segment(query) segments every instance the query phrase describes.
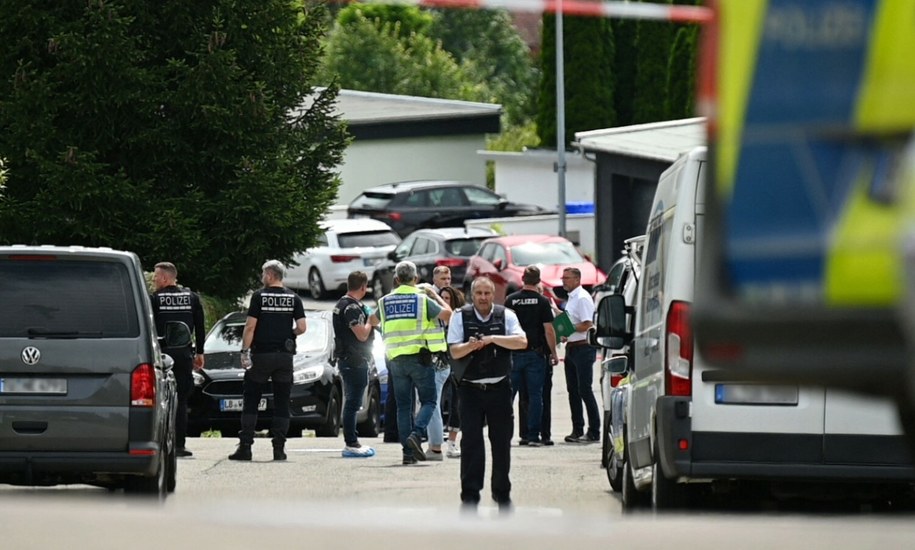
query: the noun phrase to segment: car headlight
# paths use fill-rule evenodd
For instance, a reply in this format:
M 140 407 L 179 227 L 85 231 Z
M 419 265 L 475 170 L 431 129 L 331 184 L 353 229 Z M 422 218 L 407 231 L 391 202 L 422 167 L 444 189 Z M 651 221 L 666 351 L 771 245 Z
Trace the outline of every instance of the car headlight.
M 192 372 L 194 387 L 200 387 L 204 385 L 206 381 L 206 379 L 202 373 L 195 371 Z
M 293 384 L 304 384 L 313 382 L 320 379 L 324 372 L 324 366 L 319 364 L 317 365 L 308 366 L 294 371 L 293 376 Z

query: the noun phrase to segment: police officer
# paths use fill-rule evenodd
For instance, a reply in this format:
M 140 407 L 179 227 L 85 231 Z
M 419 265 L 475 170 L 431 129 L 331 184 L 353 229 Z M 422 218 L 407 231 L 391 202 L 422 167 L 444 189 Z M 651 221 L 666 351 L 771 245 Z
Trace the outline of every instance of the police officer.
M 344 389 L 344 403 L 342 418 L 345 446 L 342 452 L 344 458 L 374 457 L 375 452 L 373 448 L 361 445 L 358 440 L 356 426 L 356 416 L 363 403 L 363 397 L 368 381 L 369 362 L 372 356 L 372 349 L 374 338 L 374 329 L 368 318 L 365 307 L 361 301 L 367 291 L 368 277 L 363 271 L 354 271 L 347 276 L 347 292 L 336 304 L 333 311 L 333 325 L 338 368 L 342 377 Z
M 251 460 L 259 403 L 269 381 L 273 381 L 274 411 L 271 429 L 274 461 L 287 460 L 284 448 L 290 417 L 289 405 L 293 376 L 293 356 L 295 352 L 295 337 L 307 331 L 303 304 L 297 294 L 282 285 L 286 267 L 278 260 L 270 260 L 263 265 L 261 278 L 264 288 L 254 292 L 251 298 L 242 340 L 242 365 L 246 370 L 243 382 L 243 409 L 241 417 L 240 442 L 236 451 L 227 458 L 231 460 Z
M 527 348 L 512 352 L 512 365 L 511 380 L 514 394 L 521 391 L 527 394 L 527 406 L 526 425 L 519 425 L 520 444 L 538 447 L 542 445 L 541 428 L 544 401 L 543 397 L 544 385 L 549 366 L 557 363 L 555 330 L 552 325 L 553 316 L 550 301 L 539 293 L 537 286 L 540 282 L 540 269 L 532 265 L 526 267 L 522 275 L 523 289 L 506 296 L 505 305 L 516 313 L 528 340 Z
M 166 321 L 179 321 L 185 323 L 194 336 L 194 343 L 184 348 L 167 348 L 163 350 L 174 360 L 173 371 L 176 377 L 178 398 L 176 424 L 176 453 L 178 457 L 189 457 L 194 454 L 186 448 L 186 440 L 188 413 L 188 399 L 194 386 L 192 370 L 202 370 L 204 366 L 205 321 L 203 309 L 198 295 L 187 288 L 176 286 L 177 270 L 174 264 L 167 262 L 161 262 L 155 265 L 153 280 L 156 289 L 151 298 L 153 312 L 158 335 L 164 336 Z
M 384 337 L 389 375 L 394 377 L 394 384 L 398 429 L 403 451 L 403 464 L 408 465 L 427 460 L 420 440 L 425 432 L 435 406 L 435 386 L 432 354 L 444 352 L 446 348 L 444 334 L 437 320 L 447 322 L 451 317 L 451 309 L 428 284 L 421 290 L 416 287 L 417 273 L 415 263 L 403 261 L 395 265 L 395 276 L 399 286 L 389 294 L 379 299 L 377 309 L 370 318 L 373 325 L 381 325 Z M 415 385 L 421 405 L 414 423 L 410 419 L 414 403 L 412 389 Z
M 468 511 L 476 510 L 484 482 L 485 450 L 483 435 L 484 420 L 488 425 L 492 457 L 491 491 L 493 499 L 503 513 L 510 511 L 512 506 L 510 496 L 511 484 L 509 478 L 511 441 L 513 430 L 513 398 L 509 377 L 512 366 L 511 350 L 521 350 L 527 348 L 527 338 L 514 312 L 502 306 L 493 304 L 494 285 L 491 279 L 480 277 L 474 280 L 471 287 L 472 303 L 462 307 L 450 322 L 447 339 L 453 359 L 458 360 L 470 354 L 471 358 L 459 383 L 461 421 L 463 434 L 461 446 L 461 506 Z

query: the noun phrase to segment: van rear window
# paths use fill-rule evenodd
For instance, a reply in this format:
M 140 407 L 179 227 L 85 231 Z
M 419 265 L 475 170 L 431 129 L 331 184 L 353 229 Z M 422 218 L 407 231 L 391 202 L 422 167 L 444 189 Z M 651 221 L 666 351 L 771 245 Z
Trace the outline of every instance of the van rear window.
M 95 338 L 119 338 L 139 336 L 138 318 L 130 275 L 126 266 L 116 262 L 15 259 L 0 259 L 0 337 Z
M 349 205 L 350 208 L 359 209 L 382 209 L 388 206 L 388 205 L 394 197 L 394 194 L 388 193 L 364 192 Z

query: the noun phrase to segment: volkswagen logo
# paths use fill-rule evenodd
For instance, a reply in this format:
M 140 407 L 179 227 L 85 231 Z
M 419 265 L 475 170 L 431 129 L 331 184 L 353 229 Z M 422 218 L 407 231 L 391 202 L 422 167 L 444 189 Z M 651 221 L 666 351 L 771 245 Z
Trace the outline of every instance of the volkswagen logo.
M 35 365 L 40 361 L 41 353 L 36 347 L 28 346 L 22 350 L 21 355 L 21 359 L 25 364 L 30 365 Z

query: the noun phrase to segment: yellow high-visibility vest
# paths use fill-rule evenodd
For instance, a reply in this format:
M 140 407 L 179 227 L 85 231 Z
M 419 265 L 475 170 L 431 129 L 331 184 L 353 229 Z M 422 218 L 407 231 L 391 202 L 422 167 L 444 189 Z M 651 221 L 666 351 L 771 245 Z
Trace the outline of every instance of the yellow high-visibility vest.
M 403 285 L 398 287 L 390 294 L 380 299 L 378 310 L 382 325 L 387 358 L 391 359 L 403 355 L 417 355 L 424 347 L 433 352 L 443 352 L 447 349 L 443 329 L 434 321 L 427 318 L 427 300 L 421 291 L 411 286 Z

